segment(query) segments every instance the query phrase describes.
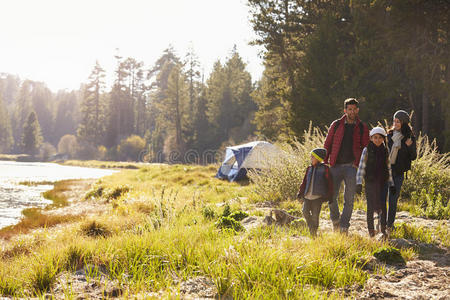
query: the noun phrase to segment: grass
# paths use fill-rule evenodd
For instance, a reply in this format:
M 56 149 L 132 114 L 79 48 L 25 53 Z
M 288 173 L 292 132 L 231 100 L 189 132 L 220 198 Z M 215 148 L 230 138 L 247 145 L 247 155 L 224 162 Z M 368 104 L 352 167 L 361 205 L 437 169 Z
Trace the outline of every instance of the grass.
M 218 166 L 149 165 L 136 169 L 123 170 L 110 176 L 98 180 L 85 197 L 85 201 L 94 201 L 104 204 L 104 213 L 86 220 L 76 216 L 67 222 L 63 230 L 51 231 L 49 224 L 40 232 L 32 232 L 28 241 L 11 241 L 11 246 L 0 254 L 0 295 L 25 298 L 39 296 L 48 291 L 52 292 L 56 278 L 61 273 L 89 267 L 88 280 L 100 277 L 98 270 L 104 270 L 109 280 L 117 280 L 120 285 L 126 287 L 126 294 L 132 295 L 142 292 L 167 291 L 166 297 L 170 297 L 172 288 L 177 289 L 180 281 L 198 276 L 205 276 L 212 279 L 221 297 L 264 299 L 342 298 L 347 296 L 334 290 L 340 288 L 364 285 L 370 275 L 363 267 L 378 248 L 387 247 L 387 243 L 355 235 L 348 236 L 332 233 L 326 233 L 314 239 L 308 238 L 309 234 L 305 228 L 269 226 L 239 231 L 217 228 L 215 223 L 225 214 L 243 217 L 242 211 L 246 211 L 249 204 L 262 200 L 256 193 L 254 184 L 241 185 L 213 178 Z M 301 210 L 301 205 L 296 201 L 282 201 L 279 205 L 297 215 Z M 399 235 L 420 238 L 421 232 L 399 231 Z M 411 260 L 415 254 L 412 250 L 402 250 L 402 256 Z M 64 184 L 53 194 L 56 198 L 65 193 Z M 445 237 L 445 229 L 440 229 L 441 235 Z
M 62 215 L 47 214 L 42 212 L 41 208 L 29 208 L 22 211 L 23 216 L 19 223 L 5 227 L 0 229 L 0 238 L 8 240 L 15 235 L 28 233 L 32 230 L 39 228 L 49 228 L 63 223 L 72 222 L 81 218 L 82 216 L 70 214 Z M 26 182 L 27 185 L 54 184 L 54 188 L 43 193 L 43 197 L 53 202 L 44 209 L 46 210 L 66 206 L 68 203 L 68 197 L 67 193 L 71 190 L 72 186 L 79 182 L 78 180 L 63 180 L 55 183 L 45 182 Z
M 67 160 L 63 162 L 57 162 L 63 165 L 73 166 L 86 167 L 98 168 L 115 169 L 138 169 L 144 165 L 146 165 L 145 163 L 129 162 L 117 162 L 107 161 L 89 160 L 85 161 L 79 160 Z

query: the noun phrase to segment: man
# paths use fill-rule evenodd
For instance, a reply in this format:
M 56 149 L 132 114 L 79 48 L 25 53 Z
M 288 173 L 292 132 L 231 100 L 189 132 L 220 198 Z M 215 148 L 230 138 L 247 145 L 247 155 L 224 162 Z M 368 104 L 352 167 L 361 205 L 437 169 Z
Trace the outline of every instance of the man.
M 333 182 L 333 196 L 332 201 L 329 205 L 330 211 L 330 217 L 333 223 L 334 230 L 339 230 L 346 234 L 350 225 L 350 221 L 353 209 L 354 196 L 356 191 L 356 175 L 362 151 L 368 145 L 369 139 L 369 132 L 367 126 L 358 119 L 359 103 L 355 98 L 349 98 L 344 101 L 344 115 L 339 119 L 332 122 L 325 141 L 324 147 L 327 151 L 325 162 L 330 164 L 330 170 Z M 344 206 L 341 214 L 340 214 L 337 200 L 342 180 L 345 184 L 344 197 Z

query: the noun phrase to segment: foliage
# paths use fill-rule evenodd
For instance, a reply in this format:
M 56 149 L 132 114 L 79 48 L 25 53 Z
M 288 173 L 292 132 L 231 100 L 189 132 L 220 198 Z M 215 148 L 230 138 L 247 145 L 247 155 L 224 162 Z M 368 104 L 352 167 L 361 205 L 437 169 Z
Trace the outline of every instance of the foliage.
M 229 215 L 229 217 L 237 221 L 240 221 L 244 219 L 249 216 L 249 214 L 243 211 L 235 211 Z
M 303 143 L 296 141 L 291 144 L 284 144 L 278 145 L 283 149 L 285 154 L 272 161 L 268 162 L 270 168 L 258 172 L 250 171 L 249 176 L 251 180 L 254 184 L 255 192 L 259 195 L 262 200 L 275 201 L 294 200 L 295 199 L 307 167 L 310 163 L 310 153 L 314 148 L 323 146 L 325 138 L 324 132 L 317 128 L 313 128 L 311 123 L 309 129 L 304 132 L 303 139 Z
M 104 224 L 100 223 L 95 220 L 91 221 L 89 221 L 82 225 L 80 229 L 82 233 L 83 234 L 90 237 L 106 237 L 110 235 L 111 235 L 111 230 Z
M 61 138 L 58 144 L 58 153 L 62 154 L 66 154 L 70 157 L 68 158 L 73 158 L 75 155 L 77 151 L 78 147 L 77 138 L 73 135 L 67 134 L 62 137 Z
M 412 162 L 411 169 L 408 173 L 402 187 L 402 192 L 404 196 L 408 198 L 419 197 L 419 196 L 424 188 L 431 199 L 437 199 L 439 194 L 441 195 L 444 207 L 445 207 L 450 197 L 450 153 L 441 154 L 438 150 L 435 139 L 430 142 L 429 137 L 420 134 L 417 139 L 417 159 Z M 413 196 L 413 192 L 416 192 L 415 196 Z
M 415 210 L 414 209 L 415 214 L 425 217 L 433 219 L 439 219 L 448 220 L 450 217 L 450 203 L 449 199 L 445 200 L 440 193 L 436 194 L 434 190 L 434 184 L 431 184 L 428 191 L 423 188 L 418 194 L 416 191 L 412 192 L 411 200 L 417 204 L 414 206 Z
M 230 216 L 221 216 L 215 224 L 216 227 L 220 229 L 231 229 L 235 231 L 243 231 L 244 229 L 244 227 L 240 224 L 241 223 Z
M 122 160 L 126 160 L 139 161 L 141 154 L 145 147 L 145 140 L 137 135 L 133 135 L 123 140 L 122 140 L 118 147 L 118 152 Z
M 202 214 L 205 219 L 207 219 L 211 220 L 215 218 L 216 217 L 216 213 L 215 212 L 210 206 L 207 206 L 202 209 Z
M 404 265 L 406 263 L 404 259 L 401 254 L 399 249 L 392 247 L 383 247 L 378 249 L 372 254 L 377 258 L 377 259 L 385 263 L 390 264 L 402 264 Z
M 349 97 L 357 97 L 361 104 L 360 117 L 366 122 L 374 124 L 380 119 L 391 118 L 394 111 L 400 108 L 415 112 L 413 116 L 413 123 L 416 130 L 438 138 L 440 147 L 448 145 L 448 88 L 448 17 L 449 3 L 445 1 L 406 0 L 402 1 L 364 1 L 248 0 L 251 13 L 250 20 L 257 37 L 252 43 L 264 47 L 264 75 L 254 96 L 258 105 L 255 121 L 259 132 L 271 139 L 283 140 L 292 135 L 300 136 L 307 127 L 310 120 L 317 126 L 329 125 L 339 114 L 344 100 Z
M 23 131 L 22 144 L 24 153 L 35 155 L 37 154 L 42 141 L 41 131 L 38 119 L 37 118 L 36 114 L 33 110 L 29 115 L 25 124 L 24 123 Z

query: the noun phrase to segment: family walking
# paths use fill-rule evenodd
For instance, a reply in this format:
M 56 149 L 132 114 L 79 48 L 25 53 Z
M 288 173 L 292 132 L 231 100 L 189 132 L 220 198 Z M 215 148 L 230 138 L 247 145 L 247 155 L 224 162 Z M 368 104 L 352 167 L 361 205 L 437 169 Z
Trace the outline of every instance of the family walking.
M 297 196 L 303 201 L 303 213 L 311 234 L 315 237 L 319 224 L 320 209 L 323 202 L 328 202 L 330 211 L 330 217 L 335 231 L 347 233 L 349 229 L 355 194 L 361 194 L 363 180 L 365 184 L 365 192 L 367 204 L 367 225 L 369 234 L 372 238 L 379 230 L 386 239 L 394 224 L 397 204 L 404 178 L 404 173 L 411 169 L 411 161 L 416 158 L 416 143 L 410 124 L 409 114 L 402 110 L 397 111 L 393 117 L 393 127 L 387 132 L 381 127 L 375 127 L 369 131 L 368 126 L 359 119 L 359 102 L 353 98 L 344 100 L 344 115 L 339 119 L 331 123 L 323 148 L 316 148 L 311 153 L 311 164 L 307 169 Z M 342 182 L 344 182 L 344 202 L 342 212 L 340 212 L 338 201 L 339 193 Z M 375 230 L 373 213 L 377 213 L 380 227 Z M 388 208 L 385 206 L 388 198 Z

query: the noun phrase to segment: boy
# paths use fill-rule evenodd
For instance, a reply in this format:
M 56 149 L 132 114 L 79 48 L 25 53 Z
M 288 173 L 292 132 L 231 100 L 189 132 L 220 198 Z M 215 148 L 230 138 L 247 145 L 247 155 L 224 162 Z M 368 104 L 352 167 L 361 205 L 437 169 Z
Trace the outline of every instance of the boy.
M 367 224 L 370 237 L 374 237 L 376 233 L 374 226 L 374 212 L 377 212 L 380 219 L 381 227 L 383 238 L 387 238 L 386 227 L 386 202 L 388 187 L 389 183 L 391 193 L 395 193 L 395 187 L 392 179 L 391 168 L 389 160 L 388 150 L 385 142 L 386 134 L 385 130 L 380 127 L 375 127 L 370 132 L 370 141 L 368 146 L 363 150 L 357 174 L 357 186 L 356 190 L 357 194 L 361 194 L 362 190 L 362 180 L 365 179 L 365 188 L 367 203 Z
M 327 153 L 326 149 L 322 148 L 317 148 L 311 151 L 311 165 L 306 170 L 304 178 L 299 190 L 297 197 L 303 201 L 303 207 L 302 211 L 308 226 L 310 233 L 314 238 L 317 234 L 317 230 L 319 225 L 319 220 L 322 203 L 326 201 L 331 202 L 333 193 L 333 182 L 331 178 L 331 174 L 328 166 L 323 163 Z

